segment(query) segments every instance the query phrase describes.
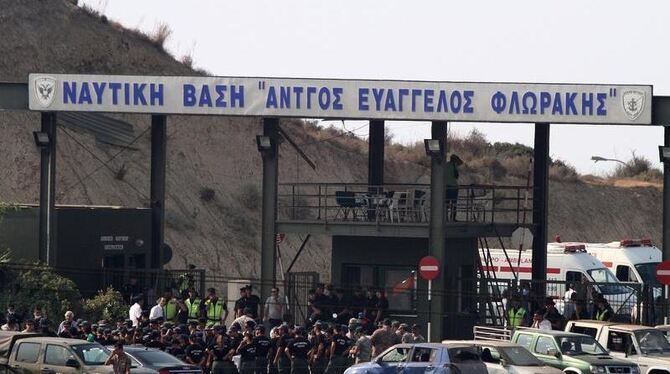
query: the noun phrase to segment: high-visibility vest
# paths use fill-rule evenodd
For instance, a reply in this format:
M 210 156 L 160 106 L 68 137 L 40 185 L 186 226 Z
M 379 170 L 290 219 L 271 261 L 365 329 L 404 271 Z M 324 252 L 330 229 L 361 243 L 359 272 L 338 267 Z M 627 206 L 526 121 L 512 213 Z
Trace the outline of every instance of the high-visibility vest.
M 201 301 L 200 299 L 196 297 L 193 302 L 192 304 L 190 300 L 191 299 L 186 299 L 185 303 L 187 307 L 188 311 L 188 316 L 189 320 L 197 320 L 200 316 L 200 307 Z
M 511 307 L 508 313 L 509 319 L 509 324 L 511 328 L 515 328 L 521 325 L 525 316 L 526 312 L 526 311 L 523 307 L 519 307 L 515 312 Z
M 220 322 L 221 318 L 223 314 L 223 304 L 219 302 L 213 303 L 209 300 L 206 302 L 207 308 L 207 318 L 209 322 L 214 322 L 212 323 Z
M 164 316 L 167 321 L 174 321 L 175 318 L 177 313 L 177 304 L 175 301 L 171 300 L 163 307 L 163 312 Z
M 603 321 L 606 313 L 607 311 L 607 309 L 604 310 L 596 312 L 596 320 Z

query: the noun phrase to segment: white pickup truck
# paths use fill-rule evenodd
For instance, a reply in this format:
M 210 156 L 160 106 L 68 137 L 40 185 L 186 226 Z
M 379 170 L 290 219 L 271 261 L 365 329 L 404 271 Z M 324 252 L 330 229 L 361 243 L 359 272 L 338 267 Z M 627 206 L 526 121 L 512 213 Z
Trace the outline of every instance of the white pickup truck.
M 670 344 L 660 329 L 646 326 L 587 320 L 568 321 L 565 331 L 589 335 L 594 338 L 604 347 L 609 350 L 611 357 L 622 358 L 640 365 L 641 374 L 670 374 Z

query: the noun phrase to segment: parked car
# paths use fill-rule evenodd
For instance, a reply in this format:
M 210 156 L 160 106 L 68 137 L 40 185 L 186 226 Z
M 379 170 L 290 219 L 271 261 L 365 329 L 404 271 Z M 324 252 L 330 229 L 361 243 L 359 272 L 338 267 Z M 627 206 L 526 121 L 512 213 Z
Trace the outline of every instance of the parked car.
M 486 365 L 489 374 L 507 374 L 511 373 L 522 374 L 533 374 L 537 373 L 550 374 L 563 374 L 561 370 L 549 366 L 530 353 L 526 348 L 514 343 L 503 341 L 484 341 L 474 340 L 472 341 L 459 341 L 456 343 L 472 344 L 478 348 L 478 352 L 482 360 Z M 444 345 L 451 341 L 443 341 Z
M 482 374 L 487 373 L 486 365 L 482 362 L 475 346 L 471 344 L 453 343 L 442 344 L 436 343 L 422 343 L 418 344 L 401 344 L 393 346 L 382 353 L 370 362 L 358 364 L 347 368 L 344 374 L 466 374 Z
M 94 373 L 107 374 L 112 373 L 112 367 L 103 365 L 111 353 L 99 343 L 91 343 L 76 339 L 41 337 L 36 334 L 30 334 L 15 332 L 0 332 L 0 373 L 5 374 L 11 373 L 34 374 L 55 374 Z
M 659 330 L 665 335 L 669 342 L 670 340 L 670 325 L 659 325 L 655 327 L 655 328 Z
M 602 346 L 606 347 L 611 356 L 638 364 L 643 374 L 670 374 L 670 344 L 662 332 L 654 328 L 646 326 L 626 324 L 620 324 L 603 321 L 579 320 L 577 321 L 569 321 L 566 327 L 566 331 L 581 333 L 595 338 Z
M 522 346 L 548 365 L 562 370 L 566 373 L 575 374 L 602 373 L 640 374 L 640 369 L 638 365 L 631 362 L 613 358 L 608 353 L 595 339 L 588 335 L 559 331 L 550 331 L 535 329 L 522 329 L 516 330 L 512 336 L 512 342 Z
M 161 374 L 201 374 L 202 371 L 200 367 L 188 364 L 169 354 L 160 350 L 153 348 L 148 348 L 141 345 L 124 346 L 124 351 L 131 359 L 133 363 L 133 367 L 142 368 L 146 373 Z

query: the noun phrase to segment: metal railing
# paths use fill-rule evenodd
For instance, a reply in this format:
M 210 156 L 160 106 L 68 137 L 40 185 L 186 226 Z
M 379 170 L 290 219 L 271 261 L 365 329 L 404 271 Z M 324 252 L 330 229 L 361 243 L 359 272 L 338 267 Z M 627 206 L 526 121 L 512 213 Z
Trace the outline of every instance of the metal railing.
M 428 223 L 430 219 L 430 184 L 395 184 L 373 185 L 350 183 L 284 183 L 279 185 L 278 196 L 278 209 L 279 219 L 290 220 L 310 220 L 324 222 Z M 445 221 L 492 223 L 511 223 L 522 224 L 530 221 L 532 213 L 532 190 L 522 186 L 464 185 L 458 187 L 458 199 L 445 199 Z
M 576 284 L 577 294 L 571 299 L 566 299 L 566 293 L 569 289 L 569 284 L 574 282 L 556 281 L 539 281 L 521 280 L 530 285 L 529 290 L 534 289 L 534 284 L 539 283 L 546 288 L 546 297 L 553 300 L 557 309 L 566 319 L 570 319 L 576 312 L 589 318 L 595 318 L 595 301 L 598 296 L 603 296 L 611 307 L 614 313 L 614 320 L 618 322 L 653 325 L 660 323 L 666 306 L 658 297 L 654 297 L 654 290 L 637 283 L 598 283 Z M 513 295 L 519 295 L 521 299 L 521 305 L 530 313 L 543 308 L 545 300 L 537 300 L 532 293 L 524 295 L 523 291 L 515 285 L 515 280 L 487 278 L 478 278 L 475 282 L 477 290 L 468 292 L 464 289 L 459 300 L 459 309 L 477 315 L 480 323 L 492 325 L 500 325 L 505 318 L 509 301 Z M 463 284 L 473 280 L 461 280 Z

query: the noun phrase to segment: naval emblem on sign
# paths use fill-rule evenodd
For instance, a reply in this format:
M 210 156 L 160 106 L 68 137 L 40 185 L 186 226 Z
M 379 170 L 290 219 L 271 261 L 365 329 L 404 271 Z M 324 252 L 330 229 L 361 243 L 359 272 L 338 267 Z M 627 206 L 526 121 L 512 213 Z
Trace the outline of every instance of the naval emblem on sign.
M 56 88 L 56 80 L 51 77 L 41 77 L 34 80 L 35 90 L 35 96 L 40 105 L 46 108 L 50 106 L 54 100 Z
M 644 108 L 645 102 L 645 93 L 641 91 L 635 90 L 630 90 L 624 92 L 622 96 L 622 102 L 624 110 L 628 117 L 632 120 L 637 119 L 642 112 Z

